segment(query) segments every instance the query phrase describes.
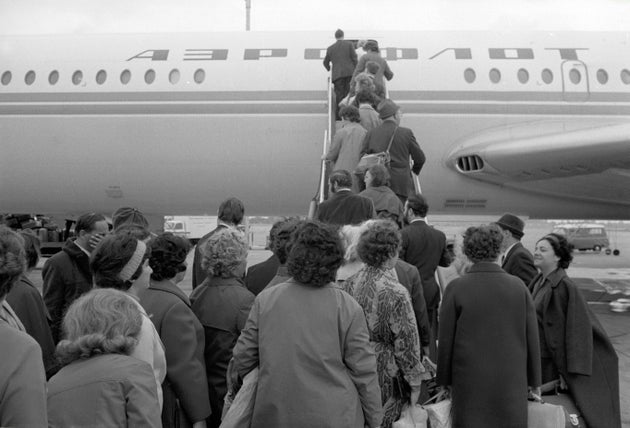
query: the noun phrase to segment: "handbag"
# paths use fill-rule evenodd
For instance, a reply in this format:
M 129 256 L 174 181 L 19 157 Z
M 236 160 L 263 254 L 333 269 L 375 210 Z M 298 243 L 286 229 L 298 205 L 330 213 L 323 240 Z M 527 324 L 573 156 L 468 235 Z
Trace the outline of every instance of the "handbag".
M 447 391 L 443 390 L 425 402 L 423 406 L 427 413 L 429 422 L 431 428 L 452 428 L 452 416 L 451 412 L 452 406 L 452 402 Z M 436 401 L 434 404 L 428 404 L 432 401 Z
M 407 403 L 401 412 L 400 418 L 392 423 L 392 428 L 427 428 L 427 424 L 428 416 L 427 412 L 421 405 L 417 404 L 412 406 Z
M 371 167 L 378 164 L 388 166 L 391 160 L 389 152 L 395 135 L 398 127 L 396 127 L 391 137 L 386 150 L 382 152 L 363 155 L 359 161 L 358 165 L 355 169 L 354 173 L 358 175 L 364 175 L 367 170 Z
M 562 427 L 571 428 L 588 428 L 572 397 L 567 393 L 556 393 L 556 394 L 544 396 L 544 401 L 552 405 L 556 405 L 562 408 L 564 412 L 566 421 L 565 425 Z
M 528 428 L 564 428 L 566 421 L 564 410 L 561 406 L 546 403 L 538 396 L 534 395 L 535 401 L 528 401 Z
M 258 369 L 257 367 L 245 376 L 242 385 L 238 392 L 229 406 L 222 419 L 220 428 L 249 428 L 252 420 L 258 381 Z

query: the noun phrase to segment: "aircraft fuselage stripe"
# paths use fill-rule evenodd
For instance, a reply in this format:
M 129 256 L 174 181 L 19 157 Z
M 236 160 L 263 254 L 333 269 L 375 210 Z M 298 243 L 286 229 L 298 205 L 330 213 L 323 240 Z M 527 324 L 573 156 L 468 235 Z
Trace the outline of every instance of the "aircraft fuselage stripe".
M 0 115 L 56 115 L 169 114 L 297 114 L 322 115 L 327 113 L 326 93 L 322 91 L 237 91 L 207 92 L 132 92 L 102 93 L 98 92 L 82 93 L 20 93 L 0 94 Z M 464 91 L 392 91 L 389 95 L 401 105 L 406 114 L 429 115 L 465 114 L 524 115 L 630 115 L 630 94 L 610 93 L 514 92 Z M 588 100 L 582 100 L 585 96 L 589 96 Z

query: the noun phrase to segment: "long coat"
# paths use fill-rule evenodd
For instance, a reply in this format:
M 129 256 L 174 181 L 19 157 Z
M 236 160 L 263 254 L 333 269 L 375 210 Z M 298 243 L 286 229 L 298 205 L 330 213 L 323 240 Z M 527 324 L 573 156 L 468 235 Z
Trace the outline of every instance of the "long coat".
M 505 256 L 502 262 L 502 268 L 508 273 L 518 277 L 523 281 L 525 285 L 528 285 L 537 274 L 538 272 L 534 265 L 532 255 L 520 242 L 516 242 L 510 249 Z
M 536 315 L 531 295 L 520 279 L 506 273 L 496 263 L 480 262 L 472 266 L 467 274 L 452 281 L 446 289 L 440 311 L 440 321 L 437 376 L 438 385 L 452 385 L 453 415 L 453 428 L 486 428 L 491 427 L 514 428 L 527 428 L 527 386 L 540 386 L 541 379 L 539 342 Z
M 156 282 L 152 281 L 151 286 L 140 294 L 140 302 L 151 319 L 164 345 L 167 369 L 165 381 L 163 385 L 164 403 L 162 418 L 164 426 L 175 426 L 175 418 L 186 426 L 193 422 L 205 420 L 211 413 L 204 359 L 204 331 L 202 325 L 192 311 L 188 297 L 174 283 L 167 281 Z M 184 414 L 179 414 L 175 402 L 177 398 Z
M 40 346 L 42 351 L 44 367 L 48 378 L 54 374 L 60 367 L 55 356 L 55 346 L 49 324 L 48 313 L 42 297 L 35 286 L 26 275 L 23 275 L 6 296 L 6 300 L 11 306 L 22 323 L 27 333 L 37 341 Z
M 391 70 L 386 60 L 381 56 L 379 52 L 370 51 L 361 56 L 359 59 L 353 74 L 353 82 L 358 74 L 365 71 L 367 63 L 371 61 L 375 62 L 379 64 L 380 68 L 378 72 L 375 76 L 375 80 L 383 84 L 384 86 L 384 79 L 391 80 L 395 74 Z
M 361 149 L 363 141 L 367 132 L 365 128 L 360 123 L 354 122 L 344 122 L 343 127 L 336 132 L 328 152 L 325 159 L 334 162 L 333 170 L 345 170 L 352 173 L 359 162 Z
M 89 266 L 89 256 L 78 247 L 74 241 L 68 241 L 60 252 L 54 255 L 46 261 L 42 269 L 43 287 L 43 298 L 51 319 L 51 330 L 54 342 L 58 343 L 61 339 L 61 323 L 65 313 L 72 302 L 93 288 L 92 275 Z
M 580 292 L 563 269 L 557 269 L 549 275 L 547 279 L 551 292 L 546 294 L 536 308 L 539 328 L 559 372 L 565 379 L 570 391 L 587 425 L 592 428 L 621 428 L 620 415 L 618 357 L 604 329 L 588 307 Z M 531 291 L 540 278 L 540 274 L 530 284 Z M 543 379 L 544 382 L 554 379 Z
M 385 120 L 381 125 L 368 132 L 363 143 L 361 154 L 377 153 L 386 151 L 392 135 L 394 135 L 389 153 L 391 160 L 389 165 L 390 179 L 390 188 L 398 195 L 407 197 L 410 188 L 412 188 L 411 171 L 409 164 L 410 155 L 414 163 L 413 166 L 413 172 L 418 175 L 422 167 L 425 162 L 426 158 L 417 141 L 411 129 L 397 126 L 396 122 L 391 120 Z
M 245 286 L 240 278 L 208 277 L 190 296 L 193 311 L 203 326 L 205 334 L 205 346 L 204 355 L 212 415 L 208 426 L 218 426 L 223 407 L 223 401 L 227 391 L 226 375 L 233 348 L 245 324 L 255 297 Z
M 346 293 L 331 285 L 315 287 L 290 280 L 263 291 L 257 296 L 244 329 L 234 349 L 234 367 L 242 378 L 258 365 L 260 371 L 251 427 L 300 428 L 358 428 L 380 426 L 381 401 L 374 350 L 369 343 L 369 336 L 365 317 L 359 304 Z
M 0 426 L 5 427 L 15 426 L 28 427 L 47 427 L 46 401 L 46 381 L 40 348 L 35 340 L 25 333 L 16 329 L 0 319 Z

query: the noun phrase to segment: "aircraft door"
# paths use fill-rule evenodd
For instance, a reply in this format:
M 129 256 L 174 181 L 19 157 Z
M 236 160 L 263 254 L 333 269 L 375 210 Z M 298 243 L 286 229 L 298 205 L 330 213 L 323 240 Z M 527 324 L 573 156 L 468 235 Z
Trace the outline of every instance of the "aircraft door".
M 590 95 L 589 91 L 588 70 L 586 66 L 582 61 L 576 60 L 563 61 L 562 66 L 563 97 L 565 101 L 587 101 Z

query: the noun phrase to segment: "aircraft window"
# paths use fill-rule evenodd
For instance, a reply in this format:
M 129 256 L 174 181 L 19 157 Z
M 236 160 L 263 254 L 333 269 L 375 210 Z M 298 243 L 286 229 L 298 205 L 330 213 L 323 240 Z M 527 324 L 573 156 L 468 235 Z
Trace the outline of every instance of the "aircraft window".
M 467 83 L 472 83 L 474 82 L 476 78 L 476 74 L 474 70 L 470 68 L 469 68 L 464 71 L 464 77 Z
M 203 82 L 205 79 L 205 71 L 202 69 L 197 69 L 194 74 L 194 81 L 199 84 L 203 83 Z
M 500 82 L 501 78 L 501 74 L 499 70 L 495 68 L 494 68 L 490 70 L 489 75 L 490 81 L 495 84 Z
M 97 84 L 101 85 L 104 84 L 107 78 L 107 72 L 104 70 L 99 70 L 96 75 L 96 80 Z
M 28 85 L 32 85 L 34 82 L 36 78 L 36 74 L 33 70 L 29 70 L 25 76 L 25 83 Z
M 578 69 L 573 68 L 575 69 L 571 69 L 569 73 L 569 77 L 572 83 L 576 85 L 580 83 L 581 79 L 581 74 Z
M 151 84 L 154 82 L 156 75 L 155 71 L 151 69 L 147 70 L 144 77 L 145 81 L 147 84 Z
M 600 84 L 606 84 L 608 81 L 608 73 L 603 69 L 599 69 L 597 72 L 597 79 Z
M 59 72 L 55 70 L 51 71 L 48 77 L 48 80 L 50 85 L 54 85 L 58 82 L 59 78 Z
M 121 83 L 125 85 L 129 83 L 131 78 L 131 72 L 127 69 L 123 71 L 120 76 Z
M 78 70 L 74 72 L 72 76 L 72 82 L 74 85 L 78 85 L 81 84 L 83 78 L 83 74 L 82 71 Z
M 180 73 L 178 69 L 174 69 L 170 71 L 169 76 L 169 80 L 171 84 L 176 84 L 179 82 L 180 78 Z
M 523 84 L 527 83 L 529 80 L 529 74 L 527 70 L 522 68 L 518 70 L 517 75 L 519 82 Z
M 630 71 L 627 69 L 623 69 L 621 72 L 621 79 L 625 85 L 630 84 Z
M 11 81 L 12 77 L 12 73 L 9 71 L 5 71 L 0 79 L 1 83 L 5 86 L 9 84 Z
M 541 75 L 542 79 L 544 83 L 549 84 L 553 81 L 553 74 L 551 70 L 547 69 L 543 69 Z

